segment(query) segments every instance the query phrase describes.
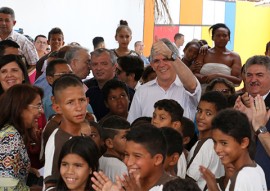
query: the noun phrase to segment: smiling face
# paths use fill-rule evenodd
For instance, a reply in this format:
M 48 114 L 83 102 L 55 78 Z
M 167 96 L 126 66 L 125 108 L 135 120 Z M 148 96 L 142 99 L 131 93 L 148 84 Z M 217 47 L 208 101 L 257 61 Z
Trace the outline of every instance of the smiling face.
M 89 174 L 93 173 L 92 172 L 92 171 L 88 164 L 83 158 L 76 154 L 67 154 L 62 160 L 61 162 L 60 171 L 61 176 L 69 190 L 84 191 L 86 186 L 87 181 L 89 178 Z
M 244 153 L 242 152 L 247 152 L 247 146 L 246 142 L 242 142 L 241 144 L 235 140 L 235 138 L 224 133 L 220 130 L 218 129 L 214 129 L 212 132 L 212 137 L 214 141 L 214 148 L 222 163 L 223 164 L 227 166 L 229 166 L 230 163 L 237 168 L 237 167 L 241 166 L 241 155 Z
M 217 113 L 217 112 L 216 108 L 214 104 L 206 101 L 200 101 L 198 107 L 197 106 L 196 120 L 197 126 L 200 133 L 205 131 L 209 131 L 211 128 L 211 123 L 214 117 Z
M 55 93 L 55 102 L 53 106 L 56 112 L 62 115 L 65 122 L 66 123 L 76 125 L 81 123 L 84 121 L 86 114 L 86 110 L 88 102 L 88 101 L 85 95 L 84 90 L 82 86 L 71 86 L 66 88 Z
M 48 39 L 48 44 L 49 44 L 51 48 L 51 52 L 56 51 L 58 51 L 64 44 L 64 36 L 61 34 L 51 34 L 50 39 Z
M 11 62 L 3 66 L 0 70 L 0 82 L 3 89 L 5 91 L 14 85 L 23 83 L 24 78 L 23 73 L 21 69 L 17 63 L 15 62 Z
M 153 62 L 152 60 L 151 65 L 153 69 L 156 73 L 158 80 L 159 81 L 172 83 L 175 79 L 176 77 L 176 73 L 171 63 L 172 61 L 169 60 L 162 55 L 160 54 L 158 54 L 153 56 Z
M 42 113 L 44 112 L 42 107 L 42 103 L 40 95 L 37 95 L 35 99 L 29 104 L 27 108 L 23 110 L 22 114 L 22 118 L 24 122 L 26 128 L 31 128 L 38 127 L 38 120 Z
M 258 94 L 262 96 L 267 94 L 270 89 L 270 72 L 264 65 L 254 64 L 255 65 L 251 65 L 247 68 L 246 69 L 246 77 L 245 82 L 246 88 L 249 94 L 250 94 L 254 97 Z
M 97 81 L 100 82 L 104 83 L 113 78 L 115 74 L 116 65 L 111 62 L 110 56 L 108 52 L 104 52 L 99 55 L 100 56 L 92 55 L 91 62 L 91 68 L 94 76 Z
M 149 177 L 153 174 L 153 169 L 154 169 L 156 165 L 160 165 L 156 160 L 156 155 L 152 157 L 151 155 L 145 148 L 142 144 L 135 143 L 134 141 L 127 141 L 125 151 L 124 163 L 125 163 L 128 169 L 129 173 L 133 173 L 135 176 L 138 175 L 140 176 L 140 179 L 145 179 Z M 159 162 L 162 163 L 162 161 Z

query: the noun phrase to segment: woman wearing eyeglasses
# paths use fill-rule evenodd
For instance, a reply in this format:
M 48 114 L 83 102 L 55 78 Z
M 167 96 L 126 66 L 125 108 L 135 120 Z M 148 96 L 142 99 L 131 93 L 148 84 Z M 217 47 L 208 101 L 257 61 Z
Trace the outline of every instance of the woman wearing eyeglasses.
M 30 168 L 30 160 L 27 153 L 26 147 L 24 143 L 30 138 L 31 130 L 34 127 L 38 125 L 38 119 L 43 112 L 41 103 L 42 103 L 43 92 L 40 88 L 36 87 L 26 84 L 18 84 L 9 88 L 0 98 L 0 117 L 0 159 L 0 188 L 6 187 L 13 190 L 28 190 L 28 187 L 26 185 L 26 181 Z

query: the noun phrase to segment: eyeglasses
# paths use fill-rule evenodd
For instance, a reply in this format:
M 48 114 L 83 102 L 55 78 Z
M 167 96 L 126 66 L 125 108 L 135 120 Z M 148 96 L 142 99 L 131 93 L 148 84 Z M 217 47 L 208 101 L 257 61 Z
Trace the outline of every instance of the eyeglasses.
M 59 73 L 54 73 L 53 76 L 58 76 L 58 77 L 62 76 L 66 74 L 73 74 L 73 72 L 61 72 Z
M 29 106 L 37 109 L 40 111 L 44 110 L 43 109 L 43 105 L 41 104 L 35 105 L 29 104 Z

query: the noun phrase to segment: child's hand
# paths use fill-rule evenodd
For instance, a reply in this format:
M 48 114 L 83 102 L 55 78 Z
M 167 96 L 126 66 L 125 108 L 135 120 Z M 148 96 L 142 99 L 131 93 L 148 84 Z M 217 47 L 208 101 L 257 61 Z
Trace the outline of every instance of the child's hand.
M 100 172 L 93 172 L 94 177 L 91 178 L 91 180 L 94 184 L 92 186 L 95 191 L 124 191 L 124 189 L 122 187 L 120 182 L 118 180 L 116 184 L 111 181 L 103 172 L 99 171 Z
M 206 181 L 207 183 L 208 191 L 219 191 L 216 181 L 214 174 L 208 169 L 202 166 L 200 166 L 199 171 L 201 172 L 202 176 Z
M 136 176 L 132 173 L 128 174 L 130 175 L 125 174 L 124 173 L 123 178 L 119 178 L 117 175 L 116 180 L 119 181 L 120 181 L 124 189 L 128 191 L 136 191 L 141 190 L 141 184 L 140 186 L 139 176 Z

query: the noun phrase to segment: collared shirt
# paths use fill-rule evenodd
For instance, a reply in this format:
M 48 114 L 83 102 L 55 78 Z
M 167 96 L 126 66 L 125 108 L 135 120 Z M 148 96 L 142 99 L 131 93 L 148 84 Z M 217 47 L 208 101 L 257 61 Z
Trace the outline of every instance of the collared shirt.
M 12 40 L 16 42 L 20 47 L 20 50 L 22 54 L 26 59 L 29 65 L 35 65 L 39 58 L 36 50 L 34 44 L 30 41 L 23 35 L 15 31 L 12 31 L 9 36 L 5 39 L 1 39 L 0 37 L 0 41 L 5 40 Z
M 200 84 L 196 78 L 197 86 L 195 92 L 193 93 L 188 92 L 184 87 L 177 75 L 175 81 L 171 85 L 168 90 L 165 91 L 162 87 L 160 87 L 156 79 L 144 84 L 137 89 L 134 95 L 132 103 L 129 111 L 128 120 L 131 123 L 139 117 L 145 116 L 152 117 L 154 109 L 154 105 L 158 100 L 167 99 L 172 99 L 176 101 L 181 105 L 184 110 L 184 116 L 192 120 L 194 119 L 196 110 L 201 94 L 201 88 Z

